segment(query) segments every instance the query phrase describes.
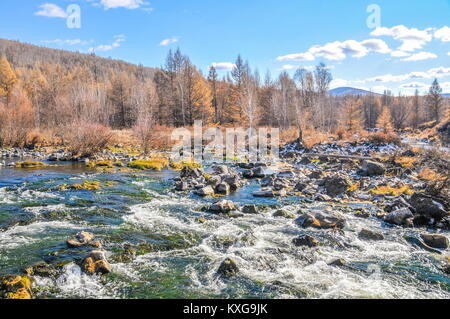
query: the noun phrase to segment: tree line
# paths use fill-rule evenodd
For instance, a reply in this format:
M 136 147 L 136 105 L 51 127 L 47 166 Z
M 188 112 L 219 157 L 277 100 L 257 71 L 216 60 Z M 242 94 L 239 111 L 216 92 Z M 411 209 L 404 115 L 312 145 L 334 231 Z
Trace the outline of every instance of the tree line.
M 421 96 L 417 90 L 414 96 L 394 96 L 388 90 L 382 95 L 345 96 L 338 97 L 327 94 L 333 76 L 327 66 L 321 63 L 312 70 L 298 69 L 292 77 L 286 71 L 273 78 L 269 71 L 263 76 L 239 55 L 232 70 L 222 77 L 214 66 L 210 67 L 206 75 L 179 49 L 169 52 L 162 67 L 154 69 L 92 55 L 38 47 L 13 41 L 0 40 L 0 145 L 24 145 L 32 132 L 49 131 L 54 135 L 64 137 L 71 127 L 81 127 L 87 124 L 94 124 L 114 129 L 133 129 L 148 138 L 157 126 L 177 127 L 190 126 L 197 120 L 203 120 L 204 125 L 247 126 L 274 126 L 282 129 L 295 128 L 301 138 L 303 132 L 319 132 L 344 134 L 357 132 L 364 129 L 378 128 L 387 131 L 409 128 L 417 129 L 421 124 L 432 121 L 437 123 L 448 117 L 448 101 L 442 97 L 439 82 L 435 80 L 426 96 Z

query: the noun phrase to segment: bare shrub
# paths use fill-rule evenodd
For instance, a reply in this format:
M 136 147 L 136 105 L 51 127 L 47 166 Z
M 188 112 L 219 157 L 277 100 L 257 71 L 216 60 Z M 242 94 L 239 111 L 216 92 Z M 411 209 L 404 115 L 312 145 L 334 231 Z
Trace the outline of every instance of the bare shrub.
M 70 153 L 74 156 L 86 157 L 90 157 L 104 150 L 111 142 L 113 137 L 113 133 L 108 127 L 95 123 L 74 123 L 66 127 L 63 137 L 64 135 L 64 142 L 68 144 Z
M 133 133 L 137 140 L 139 145 L 143 149 L 144 154 L 148 154 L 151 148 L 151 143 L 155 136 L 154 130 L 155 123 L 154 118 L 150 115 L 146 115 L 138 118 L 136 123 L 133 128 Z
M 389 133 L 381 132 L 375 132 L 377 133 L 372 133 L 367 136 L 368 141 L 374 144 L 380 145 L 381 144 L 392 144 L 399 145 L 401 144 L 401 140 L 399 136 L 395 133 L 387 132 Z

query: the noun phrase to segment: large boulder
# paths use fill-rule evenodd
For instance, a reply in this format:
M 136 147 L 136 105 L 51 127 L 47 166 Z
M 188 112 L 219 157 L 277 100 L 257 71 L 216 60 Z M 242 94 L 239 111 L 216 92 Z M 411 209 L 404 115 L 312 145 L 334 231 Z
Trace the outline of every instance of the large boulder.
M 231 174 L 223 177 L 222 181 L 228 184 L 229 185 L 231 190 L 234 191 L 243 186 L 244 184 L 241 179 L 237 174 Z
M 402 208 L 397 210 L 396 210 L 384 216 L 384 221 L 388 223 L 397 225 L 402 226 L 406 226 L 411 225 L 410 220 L 411 222 L 413 218 L 413 214 L 409 208 Z
M 380 176 L 385 174 L 386 170 L 386 169 L 384 165 L 380 163 L 372 161 L 369 161 L 365 160 L 367 161 L 363 161 L 361 170 L 359 172 L 360 175 L 367 176 Z
M 346 178 L 341 176 L 329 176 L 324 179 L 324 186 L 328 195 L 332 196 L 336 196 L 346 192 L 351 185 L 350 181 Z
M 188 166 L 184 166 L 181 171 L 180 173 L 180 177 L 183 178 L 193 178 L 195 179 L 200 177 L 203 175 L 203 171 L 199 168 L 192 167 Z
M 415 210 L 417 215 L 422 215 L 428 218 L 432 218 L 439 221 L 450 215 L 445 209 L 444 205 L 440 203 L 435 200 L 430 196 L 422 193 L 414 193 L 408 201 Z
M 102 274 L 102 275 L 110 273 L 112 270 L 111 266 L 107 260 L 105 256 L 104 252 L 97 250 L 93 251 L 91 251 L 88 256 L 84 259 L 82 263 L 82 267 L 81 267 L 84 272 L 90 275 L 98 274 Z
M 301 227 L 312 227 L 320 229 L 336 229 L 334 228 L 340 229 L 344 228 L 346 224 L 346 220 L 342 215 L 338 213 L 325 211 L 326 212 L 312 212 L 303 214 L 294 221 Z
M 424 242 L 429 246 L 433 248 L 446 249 L 449 247 L 449 241 L 447 237 L 443 235 L 435 234 L 421 234 L 421 237 Z
M 199 189 L 194 192 L 196 194 L 203 197 L 210 196 L 214 195 L 214 190 L 210 185 L 203 187 Z

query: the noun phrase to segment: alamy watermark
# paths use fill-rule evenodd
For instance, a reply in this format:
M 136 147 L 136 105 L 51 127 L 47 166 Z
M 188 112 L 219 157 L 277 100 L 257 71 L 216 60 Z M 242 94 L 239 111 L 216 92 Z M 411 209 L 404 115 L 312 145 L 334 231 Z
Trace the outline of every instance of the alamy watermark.
M 172 133 L 172 140 L 177 141 L 176 145 L 172 149 L 171 159 L 176 162 L 183 161 L 194 161 L 198 163 L 208 162 L 223 163 L 232 163 L 237 161 L 260 162 L 276 162 L 279 158 L 279 128 L 230 128 L 210 127 L 204 130 L 202 121 L 195 121 L 193 130 L 186 128 L 177 128 Z
M 381 8 L 379 5 L 375 4 L 370 4 L 367 8 L 366 12 L 370 14 L 367 19 L 366 22 L 367 26 L 369 29 L 373 29 L 380 28 L 381 26 Z
M 71 4 L 67 7 L 66 12 L 67 16 L 66 20 L 66 24 L 69 29 L 80 29 L 81 27 L 81 9 L 79 5 L 75 4 Z

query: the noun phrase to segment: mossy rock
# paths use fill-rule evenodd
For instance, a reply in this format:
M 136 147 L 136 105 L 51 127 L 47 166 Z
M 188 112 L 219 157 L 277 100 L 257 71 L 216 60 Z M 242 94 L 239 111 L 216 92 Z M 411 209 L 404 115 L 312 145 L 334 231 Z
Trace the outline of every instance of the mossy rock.
M 168 166 L 168 159 L 164 159 L 160 158 L 162 159 L 141 160 L 140 160 L 129 162 L 127 166 L 131 168 L 142 170 L 147 170 L 160 171 Z
M 28 276 L 16 275 L 9 275 L 0 277 L 0 298 L 7 299 L 32 299 L 31 281 Z
M 15 167 L 18 168 L 39 168 L 46 167 L 50 166 L 50 165 L 40 161 L 21 161 L 23 162 L 19 162 L 15 163 Z

